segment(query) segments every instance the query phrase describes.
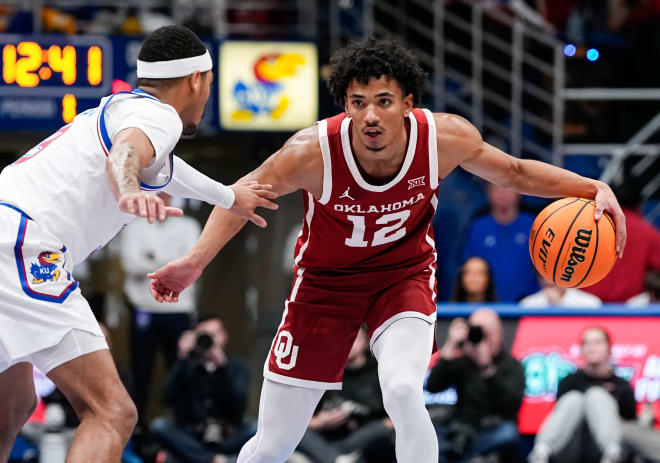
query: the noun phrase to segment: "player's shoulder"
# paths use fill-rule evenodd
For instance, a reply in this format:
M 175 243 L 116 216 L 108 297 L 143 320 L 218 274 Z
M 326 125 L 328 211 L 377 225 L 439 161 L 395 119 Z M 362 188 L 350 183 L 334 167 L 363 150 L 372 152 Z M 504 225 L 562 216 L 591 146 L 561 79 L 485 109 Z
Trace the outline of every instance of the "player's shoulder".
M 282 151 L 286 153 L 287 157 L 294 158 L 300 161 L 311 160 L 322 157 L 317 124 L 300 130 L 290 137 L 285 143 L 282 148 Z
M 155 117 L 164 118 L 169 122 L 174 122 L 182 124 L 179 114 L 174 107 L 167 103 L 153 97 L 137 95 L 127 95 L 119 99 L 110 106 L 117 111 L 143 117 Z
M 151 97 L 132 94 L 123 94 L 108 105 L 106 120 L 111 138 L 125 128 L 138 128 L 147 135 L 156 150 L 157 155 L 169 153 L 177 143 L 183 130 L 183 123 L 176 109 L 169 104 Z
M 478 129 L 466 119 L 458 115 L 449 113 L 433 113 L 436 129 L 436 137 L 438 141 L 438 147 L 447 150 L 457 149 L 460 152 L 470 152 L 481 146 L 482 142 L 482 138 Z
M 433 115 L 438 133 L 452 134 L 456 136 L 475 137 L 481 138 L 480 133 L 472 123 L 465 118 L 456 114 L 439 112 L 441 113 L 433 113 Z

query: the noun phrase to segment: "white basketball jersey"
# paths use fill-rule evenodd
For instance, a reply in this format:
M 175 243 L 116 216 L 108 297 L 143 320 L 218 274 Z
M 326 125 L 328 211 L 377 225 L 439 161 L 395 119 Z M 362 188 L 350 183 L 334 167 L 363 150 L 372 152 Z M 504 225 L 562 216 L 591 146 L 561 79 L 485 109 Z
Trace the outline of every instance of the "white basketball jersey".
M 72 253 L 74 264 L 82 261 L 91 253 L 104 245 L 135 217 L 120 211 L 109 185 L 106 170 L 107 156 L 115 134 L 126 128 L 133 127 L 141 129 L 149 138 L 155 150 L 156 156 L 148 167 L 141 170 L 141 189 L 158 192 L 171 180 L 173 165 L 173 149 L 182 133 L 182 123 L 175 109 L 139 89 L 132 92 L 121 92 L 102 99 L 99 106 L 79 114 L 73 121 L 50 136 L 0 173 L 0 202 L 6 202 L 20 209 L 42 227 L 58 238 Z

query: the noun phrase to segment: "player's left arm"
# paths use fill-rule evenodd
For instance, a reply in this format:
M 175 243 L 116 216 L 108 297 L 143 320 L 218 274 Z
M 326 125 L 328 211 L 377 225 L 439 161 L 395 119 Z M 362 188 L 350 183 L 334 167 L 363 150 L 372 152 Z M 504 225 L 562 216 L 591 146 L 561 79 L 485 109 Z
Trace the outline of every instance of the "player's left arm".
M 155 155 L 155 150 L 146 134 L 138 128 L 131 127 L 119 131 L 115 136 L 107 159 L 106 170 L 108 181 L 111 189 L 118 202 L 118 207 L 124 212 L 147 218 L 150 223 L 157 219 L 162 221 L 168 216 L 181 216 L 184 212 L 180 209 L 166 206 L 162 199 L 153 194 L 140 191 L 140 171 L 149 165 Z
M 595 200 L 596 209 L 595 218 L 599 221 L 605 211 L 611 213 L 616 226 L 616 252 L 622 256 L 626 240 L 625 217 L 611 188 L 606 184 L 600 181 L 584 177 L 564 169 L 540 161 L 519 159 L 510 155 L 483 141 L 479 132 L 473 125 L 459 116 L 443 114 L 436 114 L 439 167 L 440 177 L 458 165 L 468 171 L 502 187 L 515 189 L 518 193 L 546 197 L 581 197 Z

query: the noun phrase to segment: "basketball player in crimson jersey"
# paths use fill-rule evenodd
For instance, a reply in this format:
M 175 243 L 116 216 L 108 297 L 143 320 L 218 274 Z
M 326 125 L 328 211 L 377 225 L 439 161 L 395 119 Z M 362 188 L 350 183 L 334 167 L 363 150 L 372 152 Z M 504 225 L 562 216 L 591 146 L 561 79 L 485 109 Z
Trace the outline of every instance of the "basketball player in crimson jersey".
M 617 228 L 617 252 L 622 255 L 626 235 L 623 214 L 609 186 L 541 162 L 516 159 L 483 142 L 478 131 L 462 117 L 413 108 L 423 89 L 424 75 L 414 57 L 398 42 L 369 38 L 340 49 L 331 60 L 330 92 L 346 112 L 296 133 L 284 146 L 244 179 L 270 185 L 281 195 L 303 190 L 305 216 L 295 252 L 295 277 L 290 297 L 285 301 L 283 317 L 265 365 L 257 434 L 241 449 L 239 463 L 284 462 L 297 446 L 325 389 L 340 389 L 344 366 L 351 346 L 361 324 L 367 322 L 372 353 L 377 357 L 384 404 L 396 430 L 396 456 L 400 463 L 438 462 L 438 448 L 435 432 L 423 402 L 422 385 L 432 349 L 436 310 L 434 273 L 436 257 L 431 222 L 436 206 L 439 181 L 459 166 L 490 181 L 522 193 L 548 197 L 575 196 L 595 199 L 597 220 L 605 210 L 613 215 Z M 216 207 L 199 241 L 188 256 L 171 263 L 152 274 L 152 294 L 158 301 L 175 302 L 180 292 L 199 276 L 207 264 L 246 222 Z

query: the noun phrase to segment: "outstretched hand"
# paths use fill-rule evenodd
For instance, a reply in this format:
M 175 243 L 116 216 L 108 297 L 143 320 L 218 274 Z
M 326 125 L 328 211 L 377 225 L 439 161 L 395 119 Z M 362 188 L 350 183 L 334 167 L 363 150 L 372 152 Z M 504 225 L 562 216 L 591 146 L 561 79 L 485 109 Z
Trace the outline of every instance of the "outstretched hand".
M 229 210 L 240 217 L 251 221 L 258 226 L 264 228 L 267 226 L 267 222 L 260 216 L 254 212 L 257 207 L 262 207 L 273 210 L 278 210 L 278 205 L 269 200 L 278 198 L 278 194 L 272 191 L 272 185 L 268 185 L 260 184 L 255 181 L 249 181 L 245 182 L 238 182 L 230 187 L 234 192 L 235 196 L 234 204 Z
M 148 222 L 152 223 L 156 220 L 163 221 L 168 217 L 178 217 L 183 215 L 183 210 L 173 207 L 166 206 L 165 202 L 158 196 L 154 194 L 140 191 L 133 193 L 125 193 L 120 196 L 118 202 L 118 206 L 121 211 L 141 217 L 147 218 Z
M 178 302 L 178 298 L 181 292 L 199 278 L 202 272 L 202 268 L 195 262 L 187 256 L 175 260 L 154 272 L 147 275 L 152 280 L 150 284 L 150 291 L 155 300 L 159 302 L 168 302 L 173 303 Z
M 600 220 L 604 212 L 608 212 L 613 218 L 616 230 L 616 251 L 619 258 L 622 258 L 627 238 L 626 223 L 626 219 L 616 198 L 610 187 L 603 183 L 598 189 L 595 199 L 596 210 L 595 215 L 595 220 Z

